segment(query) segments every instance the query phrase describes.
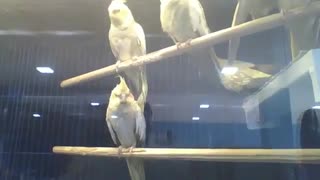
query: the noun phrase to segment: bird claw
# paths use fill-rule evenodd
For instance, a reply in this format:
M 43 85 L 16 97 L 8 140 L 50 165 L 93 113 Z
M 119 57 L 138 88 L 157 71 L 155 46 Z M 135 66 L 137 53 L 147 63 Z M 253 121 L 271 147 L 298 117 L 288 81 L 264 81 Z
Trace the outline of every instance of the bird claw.
M 135 61 L 139 59 L 138 56 L 133 56 L 132 59 L 132 61 Z
M 131 153 L 129 154 L 133 153 L 133 151 L 135 147 L 134 146 L 128 147 L 130 148 L 125 148 L 125 149 L 121 146 L 119 146 L 118 149 L 118 157 L 120 158 L 122 153 Z
M 176 43 L 177 49 L 181 49 L 183 46 L 183 44 L 179 42 Z
M 132 153 L 134 148 L 133 146 L 129 148 L 129 153 Z
M 191 44 L 192 39 L 188 39 L 185 43 L 186 46 L 190 46 Z
M 118 156 L 120 159 L 120 155 L 122 154 L 123 147 L 121 146 L 120 146 L 118 148 Z
M 182 43 L 181 42 L 177 42 L 176 44 L 178 49 L 182 49 L 180 48 L 185 47 L 192 45 L 191 44 L 192 39 L 188 39 L 188 40 Z
M 119 69 L 120 61 L 117 61 L 115 65 L 116 65 L 115 70 L 116 68 L 116 73 L 119 73 Z

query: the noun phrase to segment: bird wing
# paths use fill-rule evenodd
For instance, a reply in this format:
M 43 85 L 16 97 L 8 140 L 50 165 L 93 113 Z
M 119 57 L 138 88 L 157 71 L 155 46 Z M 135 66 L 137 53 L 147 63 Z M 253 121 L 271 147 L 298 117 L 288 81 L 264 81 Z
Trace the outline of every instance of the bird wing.
M 120 142 L 112 126 L 110 117 L 111 117 L 110 113 L 110 109 L 108 107 L 107 111 L 106 118 L 107 125 L 111 136 L 113 141 L 116 145 L 120 145 Z
M 137 139 L 137 141 L 143 143 L 145 142 L 146 134 L 146 124 L 144 116 L 142 112 L 138 106 L 137 109 L 138 107 L 138 111 L 136 113 L 135 132 Z

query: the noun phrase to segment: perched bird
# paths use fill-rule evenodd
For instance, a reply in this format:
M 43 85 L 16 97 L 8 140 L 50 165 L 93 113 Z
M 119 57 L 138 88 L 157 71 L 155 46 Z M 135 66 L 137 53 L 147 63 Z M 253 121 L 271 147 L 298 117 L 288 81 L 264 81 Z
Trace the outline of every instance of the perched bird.
M 162 30 L 170 36 L 173 41 L 177 44 L 178 48 L 184 43 L 187 45 L 190 43 L 191 39 L 206 35 L 210 33 L 206 20 L 205 14 L 203 8 L 201 4 L 198 0 L 161 0 L 160 13 L 160 18 Z M 225 75 L 221 73 L 221 65 L 227 66 L 227 60 L 220 59 L 216 54 L 215 49 L 211 47 L 207 49 L 201 49 L 208 53 L 220 80 L 226 89 L 238 92 L 242 90 L 242 88 L 252 80 L 252 77 L 245 73 L 242 72 L 247 71 L 251 72 L 256 70 L 249 69 L 254 66 L 253 64 L 240 61 L 234 61 L 233 65 L 242 70 L 242 71 L 237 74 L 231 75 Z M 196 51 L 203 53 L 200 49 Z
M 117 60 L 117 65 L 121 62 L 130 60 L 131 59 L 135 60 L 138 57 L 146 54 L 146 43 L 144 31 L 140 24 L 136 22 L 130 10 L 126 4 L 126 0 L 113 0 L 108 8 L 108 12 L 111 24 L 109 31 L 109 38 L 111 49 L 113 53 Z M 146 74 L 146 66 L 141 66 L 136 68 L 131 68 L 125 71 L 121 74 L 125 79 L 127 83 L 135 98 L 138 102 L 141 109 L 143 110 L 146 100 L 148 92 L 148 84 Z
M 188 44 L 193 38 L 195 38 L 211 33 L 207 25 L 206 18 L 202 6 L 198 0 L 161 0 L 160 13 L 160 18 L 162 30 L 170 36 L 170 37 L 177 45 L 179 47 L 184 43 Z M 210 52 L 213 62 L 218 69 L 220 66 L 215 52 L 213 48 Z
M 120 77 L 120 82 L 112 91 L 109 100 L 109 102 L 106 114 L 106 120 L 108 128 L 114 143 L 119 146 L 119 154 L 123 148 L 129 148 L 129 152 L 132 152 L 133 148 L 143 145 L 145 141 L 146 137 L 146 125 L 143 113 L 138 104 L 134 99 L 134 98 L 124 79 L 125 78 Z M 133 158 L 126 158 L 126 160 L 130 175 L 132 180 L 145 180 L 144 166 L 143 161 L 139 159 Z

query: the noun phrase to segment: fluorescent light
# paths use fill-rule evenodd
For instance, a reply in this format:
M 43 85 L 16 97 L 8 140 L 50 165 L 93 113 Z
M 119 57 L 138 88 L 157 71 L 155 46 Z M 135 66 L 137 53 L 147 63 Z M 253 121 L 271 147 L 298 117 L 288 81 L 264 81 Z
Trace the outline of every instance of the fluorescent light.
M 233 75 L 238 72 L 239 68 L 238 67 L 234 67 L 230 66 L 231 67 L 224 67 L 221 72 L 222 74 L 227 75 Z
M 40 116 L 41 118 L 41 115 L 36 113 L 32 115 L 34 116 L 33 117 L 39 118 Z
M 111 118 L 113 119 L 117 119 L 119 117 L 115 115 L 112 115 Z
M 54 73 L 54 70 L 49 67 L 38 67 L 36 68 L 40 73 L 44 73 L 49 74 Z
M 96 102 L 91 102 L 91 106 L 99 106 L 101 104 Z
M 320 109 L 320 106 L 313 106 L 312 109 Z
M 49 35 L 66 36 L 82 35 L 86 35 L 93 34 L 92 32 L 88 31 L 78 31 L 80 30 L 74 31 L 32 31 L 24 30 L 14 29 L 6 30 L 0 29 L 0 35 L 14 35 L 29 36 L 33 36 L 45 34 L 45 35 Z
M 210 105 L 208 104 L 201 104 L 200 107 L 202 109 L 206 109 L 210 107 Z
M 193 122 L 194 121 L 196 121 L 200 120 L 200 117 L 192 117 Z

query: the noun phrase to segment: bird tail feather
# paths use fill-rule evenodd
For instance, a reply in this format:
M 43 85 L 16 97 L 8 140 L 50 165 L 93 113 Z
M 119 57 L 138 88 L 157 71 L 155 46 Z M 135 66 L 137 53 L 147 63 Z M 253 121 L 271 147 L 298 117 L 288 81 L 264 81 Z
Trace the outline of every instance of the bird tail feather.
M 145 178 L 144 163 L 142 159 L 134 158 L 126 158 L 126 160 L 129 172 L 131 179 L 132 180 L 145 180 Z
M 148 82 L 147 80 L 146 69 L 144 65 L 143 67 L 141 67 L 142 69 L 140 73 L 141 87 L 141 91 L 139 96 L 137 100 L 138 104 L 143 112 L 144 109 L 144 106 L 146 102 L 147 98 L 148 90 Z
M 134 95 L 138 103 L 139 106 L 143 111 L 146 100 L 148 92 L 148 85 L 145 66 L 141 66 L 143 67 L 136 67 L 124 72 L 125 76 L 125 78 L 129 87 L 129 88 Z

